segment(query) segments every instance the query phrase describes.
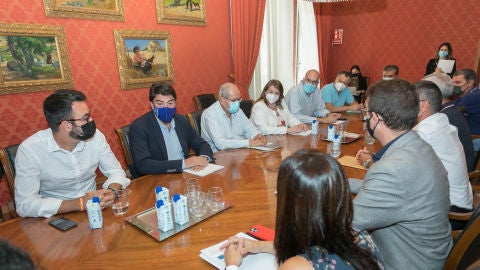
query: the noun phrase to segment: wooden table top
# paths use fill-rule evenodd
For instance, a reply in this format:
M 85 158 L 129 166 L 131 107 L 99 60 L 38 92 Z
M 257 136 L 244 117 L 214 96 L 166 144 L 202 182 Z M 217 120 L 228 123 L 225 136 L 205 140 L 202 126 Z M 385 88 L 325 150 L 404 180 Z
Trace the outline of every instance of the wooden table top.
M 233 203 L 233 207 L 202 222 L 164 241 L 159 242 L 120 217 L 115 217 L 111 209 L 104 209 L 103 214 L 103 229 L 89 230 L 87 214 L 83 212 L 70 213 L 61 215 L 77 223 L 78 227 L 62 232 L 52 227 L 47 223 L 53 218 L 23 218 L 0 223 L 0 239 L 6 240 L 30 253 L 35 262 L 45 269 L 107 269 L 111 268 L 160 269 L 216 269 L 199 257 L 200 250 L 217 243 L 239 232 L 246 232 L 252 225 L 260 224 L 273 229 L 275 225 L 276 199 L 276 177 L 281 161 L 296 151 L 303 148 L 315 148 L 325 152 L 328 143 L 320 138 L 326 134 L 327 125 L 320 126 L 320 135 L 314 136 L 273 135 L 266 137 L 268 141 L 283 143 L 281 148 L 268 153 L 250 149 L 240 149 L 224 151 L 215 153 L 216 163 L 226 167 L 221 170 L 201 178 L 200 183 L 204 191 L 213 186 L 223 187 L 226 200 Z M 169 188 L 171 193 L 183 193 L 186 178 L 196 177 L 186 173 L 180 174 L 148 175 L 134 180 L 128 188 L 131 192 L 129 196 L 130 208 L 126 216 L 133 215 L 154 206 L 155 200 L 154 188 L 159 185 Z M 355 155 L 357 150 L 364 147 L 364 140 L 361 138 L 353 142 L 342 145 L 342 155 Z M 363 124 L 358 114 L 348 116 L 350 122 L 347 128 L 347 132 L 362 133 Z M 344 167 L 348 177 L 363 178 L 365 170 Z M 380 146 L 377 141 L 372 150 L 378 150 Z

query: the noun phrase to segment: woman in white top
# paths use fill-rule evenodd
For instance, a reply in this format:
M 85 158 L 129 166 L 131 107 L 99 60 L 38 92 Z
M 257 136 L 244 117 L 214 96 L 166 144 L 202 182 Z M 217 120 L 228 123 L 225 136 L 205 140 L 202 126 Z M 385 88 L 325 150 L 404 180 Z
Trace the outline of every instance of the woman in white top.
M 270 80 L 265 86 L 259 98 L 253 106 L 250 119 L 259 130 L 264 134 L 276 134 L 297 133 L 307 131 L 308 127 L 293 116 L 289 110 L 284 100 L 283 87 L 279 80 Z

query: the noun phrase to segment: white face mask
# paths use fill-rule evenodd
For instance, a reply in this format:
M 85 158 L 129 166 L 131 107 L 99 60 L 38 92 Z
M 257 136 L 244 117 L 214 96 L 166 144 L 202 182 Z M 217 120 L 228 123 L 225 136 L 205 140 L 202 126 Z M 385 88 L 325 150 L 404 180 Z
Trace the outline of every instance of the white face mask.
M 267 93 L 266 96 L 267 101 L 271 104 L 273 104 L 277 102 L 279 98 L 279 95 L 278 95 L 271 93 Z
M 344 90 L 346 88 L 345 84 L 344 84 L 341 82 L 336 82 L 334 85 L 335 89 L 339 92 Z

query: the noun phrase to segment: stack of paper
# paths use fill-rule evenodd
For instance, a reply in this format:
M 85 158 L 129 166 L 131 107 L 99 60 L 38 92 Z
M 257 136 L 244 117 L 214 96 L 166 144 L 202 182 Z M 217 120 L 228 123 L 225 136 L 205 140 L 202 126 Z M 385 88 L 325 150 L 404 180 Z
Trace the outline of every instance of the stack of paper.
M 265 270 L 274 270 L 278 269 L 275 256 L 271 254 L 267 253 L 259 253 L 257 254 L 251 254 L 244 257 L 241 266 L 238 268 L 241 270 L 260 269 Z M 200 250 L 200 257 L 214 266 L 218 269 L 224 269 L 226 267 L 223 254 L 224 254 L 224 250 L 219 249 L 227 240 L 226 240 L 207 248 Z M 241 237 L 248 238 L 246 239 L 257 240 L 244 233 L 239 233 L 235 236 Z
M 185 172 L 199 176 L 203 176 L 202 177 L 219 170 L 223 168 L 224 168 L 224 166 L 215 164 L 209 163 L 206 167 L 201 170 L 197 171 L 194 171 L 190 169 L 186 169 L 182 171 Z
M 248 148 L 250 148 L 263 151 L 272 151 L 282 146 L 281 144 L 269 142 L 264 146 L 252 146 Z

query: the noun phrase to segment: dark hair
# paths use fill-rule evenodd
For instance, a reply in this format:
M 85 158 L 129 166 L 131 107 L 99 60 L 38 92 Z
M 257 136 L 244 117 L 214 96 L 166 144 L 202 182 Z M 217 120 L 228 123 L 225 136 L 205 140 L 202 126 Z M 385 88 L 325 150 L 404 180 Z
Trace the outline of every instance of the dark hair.
M 399 74 L 399 69 L 397 65 L 388 65 L 384 67 L 384 71 L 394 71 L 396 76 L 397 75 Z
M 10 244 L 6 241 L 0 241 L 0 268 L 6 270 L 26 270 L 35 269 L 35 265 L 30 257 L 27 253 L 20 249 Z
M 476 77 L 475 71 L 471 69 L 461 69 L 456 71 L 453 76 L 460 76 L 460 75 L 464 76 L 465 80 L 468 82 L 473 80 L 475 84 L 477 78 Z
M 284 97 L 284 91 L 282 83 L 278 80 L 274 79 L 272 79 L 265 85 L 262 92 L 260 96 L 255 102 L 255 103 L 260 101 L 263 100 L 267 106 L 269 105 L 267 100 L 266 99 L 266 92 L 270 86 L 272 86 L 279 90 L 279 98 L 277 102 L 276 101 L 277 106 L 281 109 L 283 109 L 282 102 L 282 101 Z
M 353 69 L 357 69 L 359 72 L 358 73 L 360 77 L 361 75 L 361 70 L 359 66 L 355 64 L 356 65 L 352 65 L 352 67 L 350 69 L 350 74 L 351 74 Z
M 135 50 L 140 50 L 140 47 L 139 46 L 135 46 L 133 49 L 133 52 L 137 51 Z
M 150 88 L 149 94 L 149 98 L 150 102 L 152 102 L 156 96 L 160 94 L 166 96 L 172 95 L 175 100 L 177 99 L 176 93 L 174 89 L 171 85 L 164 83 L 154 83 Z
M 46 98 L 43 104 L 43 109 L 46 120 L 50 128 L 55 132 L 57 131 L 61 122 L 72 118 L 72 106 L 73 102 L 80 102 L 86 100 L 86 96 L 81 92 L 76 90 L 68 89 L 61 89 L 56 91 Z
M 315 247 L 320 247 L 336 254 L 349 263 L 356 269 L 378 269 L 378 266 L 368 251 L 362 249 L 355 244 L 356 235 L 352 230 L 353 206 L 349 185 L 341 166 L 335 159 L 324 153 L 314 150 L 303 149 L 298 151 L 283 161 L 280 167 L 277 179 L 277 187 L 278 193 L 277 198 L 276 231 L 274 242 L 278 264 L 283 263 L 289 258 L 302 253 L 308 254 Z
M 337 76 L 337 77 L 341 75 L 345 75 L 347 78 L 351 78 L 352 76 L 350 72 L 346 71 L 342 71 L 338 72 L 336 76 Z
M 439 52 L 441 47 L 444 46 L 446 46 L 448 51 L 448 54 L 446 58 L 449 59 L 453 59 L 453 50 L 451 44 L 448 42 L 442 42 L 444 43 L 440 44 L 437 50 L 437 54 L 436 56 L 437 60 L 439 58 L 438 53 Z
M 432 113 L 436 113 L 440 111 L 441 110 L 442 98 L 442 94 L 440 90 L 436 84 L 432 82 L 421 80 L 423 81 L 416 82 L 414 85 L 419 96 L 419 99 L 428 101 L 430 104 L 430 112 Z
M 388 128 L 399 131 L 411 129 L 416 122 L 419 110 L 419 103 L 418 96 L 413 85 L 406 80 L 398 79 L 388 80 L 390 81 L 381 80 L 377 82 L 367 90 L 368 106 L 368 110 L 371 112 L 375 112 L 381 116 L 383 121 Z

